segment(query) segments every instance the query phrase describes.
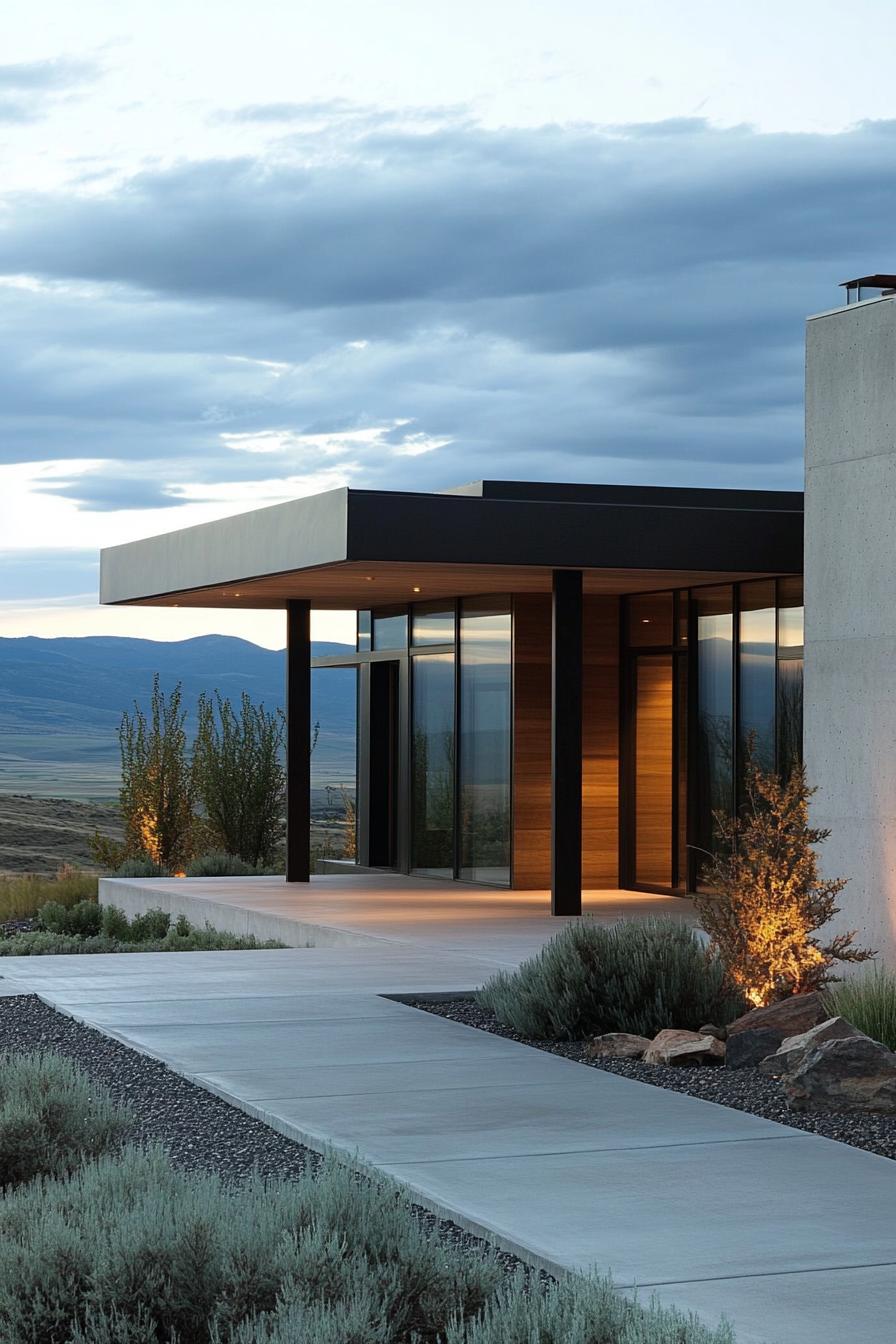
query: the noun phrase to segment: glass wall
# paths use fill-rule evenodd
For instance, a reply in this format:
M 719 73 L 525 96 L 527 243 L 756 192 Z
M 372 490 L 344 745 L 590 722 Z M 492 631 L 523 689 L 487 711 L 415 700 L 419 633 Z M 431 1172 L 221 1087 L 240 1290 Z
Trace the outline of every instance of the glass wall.
M 455 613 L 453 607 L 447 607 L 441 604 L 429 606 L 421 604 L 412 608 L 412 630 L 411 641 L 414 646 L 453 644 L 455 639 Z
M 777 734 L 778 772 L 787 777 L 802 758 L 803 708 L 803 584 L 800 576 L 780 580 L 778 585 L 777 688 Z
M 434 653 L 412 659 L 412 803 L 411 866 L 416 871 L 447 878 L 454 877 L 455 715 L 455 661 L 452 653 Z
M 774 579 L 740 584 L 739 591 L 739 730 L 738 742 L 741 782 L 748 744 L 752 735 L 755 763 L 765 772 L 774 770 L 776 757 L 776 592 Z
M 698 851 L 713 852 L 717 842 L 714 812 L 730 812 L 733 806 L 734 762 L 733 717 L 733 589 L 729 586 L 693 590 L 692 595 L 696 609 L 697 671 L 696 815 L 693 835 Z
M 402 651 L 407 648 L 408 636 L 408 616 L 406 611 L 396 612 L 373 613 L 373 649 L 378 651 L 385 650 L 397 650 Z
M 511 671 L 512 627 L 509 599 L 477 598 L 463 601 L 460 616 L 459 876 L 465 880 L 510 885 L 511 800 Z
M 310 764 L 311 786 L 311 844 L 315 860 L 328 858 L 352 860 L 357 858 L 356 813 L 357 773 L 357 667 L 313 668 L 311 675 L 311 722 L 315 725 L 314 742 Z

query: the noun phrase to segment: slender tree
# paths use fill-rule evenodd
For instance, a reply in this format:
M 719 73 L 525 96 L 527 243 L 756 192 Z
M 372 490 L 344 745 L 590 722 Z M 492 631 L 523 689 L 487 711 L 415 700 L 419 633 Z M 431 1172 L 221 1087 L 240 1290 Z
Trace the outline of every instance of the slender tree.
M 126 857 L 145 856 L 169 871 L 179 870 L 191 858 L 194 826 L 193 808 L 194 792 L 184 724 L 186 713 L 181 707 L 181 687 L 179 683 L 166 697 L 155 674 L 149 716 L 135 702 L 133 714 L 123 713 L 119 732 L 122 772 L 120 804 L 125 830 Z
M 213 699 L 202 693 L 198 708 L 198 728 L 193 757 L 194 788 L 205 812 L 205 822 L 213 845 L 253 865 L 271 863 L 284 832 L 285 778 L 283 759 L 285 720 L 281 711 L 269 712 L 261 704 L 255 706 L 246 692 L 242 694 L 239 712 L 216 691 Z
M 719 849 L 703 867 L 702 881 L 706 891 L 694 900 L 702 924 L 737 984 L 756 1005 L 815 989 L 838 978 L 833 973 L 836 962 L 861 962 L 876 954 L 854 946 L 855 931 L 840 932 L 824 941 L 817 934 L 839 912 L 835 900 L 847 879 L 822 879 L 815 850 L 831 832 L 809 826 L 809 801 L 816 790 L 808 786 L 804 765 L 798 764 L 785 780 L 758 767 L 752 741 L 748 745 L 744 770 L 744 805 L 737 816 L 715 813 Z

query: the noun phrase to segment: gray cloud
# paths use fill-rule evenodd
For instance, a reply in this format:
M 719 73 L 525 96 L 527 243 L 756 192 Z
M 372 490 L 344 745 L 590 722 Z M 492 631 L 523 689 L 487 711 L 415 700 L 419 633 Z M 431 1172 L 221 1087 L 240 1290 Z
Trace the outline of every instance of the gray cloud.
M 0 123 L 13 124 L 30 123 L 40 119 L 56 99 L 97 76 L 99 69 L 95 62 L 82 59 L 61 57 L 42 61 L 0 64 Z
M 81 508 L 96 512 L 106 512 L 122 510 L 170 508 L 185 502 L 178 492 L 156 479 L 109 475 L 105 470 L 86 472 L 71 480 L 65 480 L 39 486 L 39 493 L 67 498 L 76 502 Z
M 451 120 L 433 130 L 396 130 L 375 113 L 335 101 L 318 110 L 353 123 L 338 152 L 308 162 L 282 141 L 268 154 L 142 173 L 105 193 L 19 197 L 10 202 L 0 234 L 0 269 L 41 277 L 40 287 L 0 290 L 9 318 L 0 334 L 0 388 L 6 461 L 102 457 L 129 463 L 129 478 L 79 477 L 53 488 L 91 509 L 171 505 L 173 484 L 270 479 L 341 467 L 355 483 L 433 488 L 482 475 L 788 486 L 800 481 L 803 316 L 837 303 L 837 280 L 889 266 L 896 183 L 879 169 L 896 147 L 896 123 L 875 123 L 841 135 L 761 135 L 743 127 L 721 131 L 689 119 L 654 126 L 491 131 Z M 272 452 L 248 453 L 244 437 L 271 431 L 282 439 Z M 341 436 L 326 456 L 302 435 Z M 451 445 L 415 456 L 422 435 Z M 242 109 L 246 121 L 277 120 L 257 109 Z M 313 118 L 314 109 L 295 104 L 296 117 Z M 349 436 L 379 429 L 368 441 Z

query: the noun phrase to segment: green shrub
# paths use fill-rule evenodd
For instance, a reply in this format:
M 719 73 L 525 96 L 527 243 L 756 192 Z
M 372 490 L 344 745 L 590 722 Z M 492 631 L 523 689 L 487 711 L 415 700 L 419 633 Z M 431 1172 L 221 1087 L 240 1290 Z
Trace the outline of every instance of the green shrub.
M 316 1175 L 305 1174 L 294 1181 L 228 1185 L 216 1176 L 175 1172 L 160 1149 L 101 1158 L 68 1177 L 19 1188 L 0 1204 L 0 1338 L 10 1344 L 218 1344 L 526 1344 L 732 1344 L 727 1328 L 714 1330 L 659 1306 L 640 1307 L 616 1295 L 608 1281 L 569 1278 L 542 1294 L 521 1277 L 507 1284 L 493 1256 L 465 1251 L 428 1235 L 410 1212 L 403 1191 L 386 1177 L 358 1178 L 329 1158 Z
M 171 915 L 160 909 L 151 909 L 141 913 L 137 914 L 130 918 L 127 940 L 134 942 L 150 942 L 163 940 L 168 933 L 171 925 Z
M 533 958 L 523 963 L 516 972 L 499 972 L 479 991 L 479 1002 L 503 1022 L 525 1036 L 544 1039 L 576 1039 L 611 1031 L 633 1032 L 651 1037 L 666 1027 L 694 1029 L 710 1021 L 722 1026 L 745 1010 L 741 993 L 732 986 L 718 957 L 705 948 L 698 935 L 678 920 L 623 921 L 608 927 L 588 918 L 564 928 Z
M 119 941 L 127 940 L 130 932 L 130 925 L 127 917 L 121 909 L 111 905 L 105 905 L 101 907 L 102 921 L 101 931 L 104 937 Z
M 502 1276 L 498 1265 L 487 1256 L 465 1256 L 425 1235 L 408 1210 L 399 1190 L 386 1179 L 360 1180 L 330 1161 L 316 1177 L 266 1184 L 258 1180 L 230 1188 L 214 1175 L 187 1175 L 173 1170 L 162 1151 L 131 1151 L 115 1159 L 103 1158 L 65 1179 L 19 1189 L 0 1206 L 0 1335 L 6 1344 L 51 1344 L 74 1337 L 90 1341 L 127 1338 L 120 1326 L 127 1321 L 133 1339 L 198 1344 L 215 1336 L 229 1342 L 238 1323 L 283 1313 L 360 1315 L 361 1331 L 337 1340 L 434 1341 L 455 1312 L 466 1318 L 480 1310 Z M 103 1331 L 111 1316 L 118 1333 Z M 106 1321 L 97 1334 L 90 1318 Z
M 14 1186 L 40 1175 L 61 1175 L 118 1144 L 131 1123 L 128 1116 L 113 1105 L 108 1096 L 94 1088 L 84 1073 L 62 1057 L 38 1053 L 24 1055 L 0 1054 L 0 1186 Z
M 216 930 L 208 925 L 201 929 L 192 926 L 184 916 L 180 916 L 172 928 L 170 915 L 158 910 L 135 916 L 131 921 L 116 907 L 102 907 L 102 930 L 98 935 L 88 936 L 43 930 L 16 934 L 0 941 L 0 956 L 56 955 L 146 952 L 246 950 L 281 948 L 285 945 L 275 940 L 258 940 L 252 935 L 240 936 Z
M 830 988 L 826 997 L 832 1015 L 841 1016 L 871 1038 L 884 1044 L 891 1050 L 896 1050 L 896 973 L 877 965 L 870 973 L 850 978 Z
M 30 874 L 0 878 L 0 921 L 32 918 L 46 902 L 58 903 L 66 907 L 85 900 L 97 900 L 98 878 L 69 867 L 64 867 L 53 877 Z
M 37 913 L 37 923 L 42 930 L 56 934 L 90 937 L 99 935 L 102 925 L 102 913 L 99 905 L 94 901 L 82 901 L 67 908 L 58 902 L 50 902 L 42 906 Z
M 168 875 L 165 869 L 148 857 L 128 858 L 115 869 L 114 877 L 127 878 L 163 877 Z
M 212 851 L 196 858 L 186 868 L 186 877 L 208 877 L 247 876 L 256 874 L 256 868 L 237 856 L 220 851 Z

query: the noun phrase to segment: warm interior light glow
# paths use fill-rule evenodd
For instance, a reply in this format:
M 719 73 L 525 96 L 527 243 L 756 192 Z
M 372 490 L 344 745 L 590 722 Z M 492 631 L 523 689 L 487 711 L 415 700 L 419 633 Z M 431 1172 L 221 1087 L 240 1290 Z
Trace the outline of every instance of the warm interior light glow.
M 185 878 L 186 876 L 185 871 L 177 871 L 172 875 L 176 878 Z

